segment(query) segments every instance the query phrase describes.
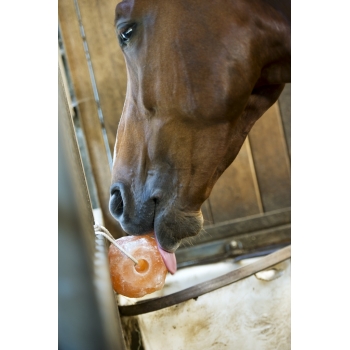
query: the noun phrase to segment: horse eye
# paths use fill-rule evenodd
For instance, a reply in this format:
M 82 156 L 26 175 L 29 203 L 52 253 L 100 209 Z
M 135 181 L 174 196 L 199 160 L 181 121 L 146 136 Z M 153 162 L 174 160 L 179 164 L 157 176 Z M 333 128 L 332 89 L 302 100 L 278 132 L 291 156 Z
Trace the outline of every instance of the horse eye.
M 133 31 L 133 27 L 129 27 L 128 29 L 120 33 L 119 36 L 122 43 L 125 44 L 129 41 L 131 36 L 132 36 Z

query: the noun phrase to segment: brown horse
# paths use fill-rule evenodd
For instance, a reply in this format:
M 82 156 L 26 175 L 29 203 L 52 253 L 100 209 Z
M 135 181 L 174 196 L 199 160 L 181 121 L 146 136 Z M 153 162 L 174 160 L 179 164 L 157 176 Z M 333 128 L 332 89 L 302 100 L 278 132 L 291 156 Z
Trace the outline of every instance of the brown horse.
M 183 238 L 196 235 L 202 228 L 201 206 L 210 194 L 215 183 L 227 167 L 233 162 L 252 126 L 278 98 L 286 83 L 290 82 L 291 43 L 290 38 L 290 2 L 267 0 L 178 0 L 174 1 L 154 0 L 125 0 L 117 5 L 115 21 L 118 38 L 125 58 L 127 70 L 127 89 L 125 103 L 118 130 L 113 162 L 110 211 L 128 234 L 139 235 L 154 231 L 164 260 L 171 274 L 176 271 L 175 251 Z

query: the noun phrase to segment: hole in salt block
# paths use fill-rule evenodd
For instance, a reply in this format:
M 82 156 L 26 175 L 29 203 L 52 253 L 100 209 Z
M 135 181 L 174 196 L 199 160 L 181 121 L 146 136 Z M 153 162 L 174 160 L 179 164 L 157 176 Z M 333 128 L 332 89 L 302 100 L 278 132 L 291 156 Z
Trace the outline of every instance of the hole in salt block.
M 138 262 L 138 264 L 134 266 L 135 270 L 139 273 L 143 273 L 147 272 L 149 268 L 149 264 L 146 260 L 142 259 L 139 259 Z

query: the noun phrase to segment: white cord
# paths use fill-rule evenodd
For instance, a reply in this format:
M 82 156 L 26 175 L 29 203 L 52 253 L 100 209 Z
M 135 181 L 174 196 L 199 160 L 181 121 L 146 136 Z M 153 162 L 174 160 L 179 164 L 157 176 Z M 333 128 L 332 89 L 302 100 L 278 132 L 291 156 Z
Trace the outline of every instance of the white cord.
M 95 223 L 94 228 L 95 234 L 101 234 L 113 244 L 122 252 L 135 263 L 136 266 L 138 263 L 138 262 L 133 256 L 128 253 L 120 246 L 114 241 L 116 241 L 109 231 L 104 227 L 100 225 L 96 224 Z

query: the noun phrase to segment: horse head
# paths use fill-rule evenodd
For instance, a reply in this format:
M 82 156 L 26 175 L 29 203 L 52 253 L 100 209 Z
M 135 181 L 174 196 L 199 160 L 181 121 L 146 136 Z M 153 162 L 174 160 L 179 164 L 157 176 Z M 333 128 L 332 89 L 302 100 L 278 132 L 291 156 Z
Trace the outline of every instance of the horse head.
M 161 252 L 170 272 L 174 270 L 174 253 L 182 239 L 198 234 L 203 224 L 201 205 L 208 198 L 215 183 L 227 167 L 233 162 L 250 130 L 258 118 L 277 100 L 285 84 L 290 81 L 290 20 L 281 8 L 264 0 L 201 1 L 125 0 L 116 6 L 115 24 L 119 42 L 125 58 L 127 73 L 127 88 L 125 102 L 117 133 L 113 159 L 110 211 L 128 234 L 137 235 L 154 232 Z

